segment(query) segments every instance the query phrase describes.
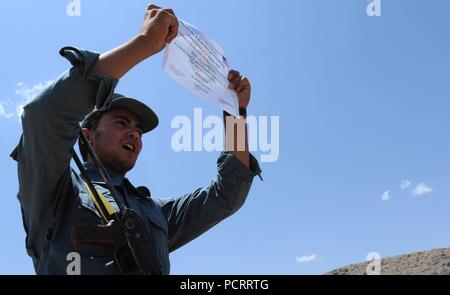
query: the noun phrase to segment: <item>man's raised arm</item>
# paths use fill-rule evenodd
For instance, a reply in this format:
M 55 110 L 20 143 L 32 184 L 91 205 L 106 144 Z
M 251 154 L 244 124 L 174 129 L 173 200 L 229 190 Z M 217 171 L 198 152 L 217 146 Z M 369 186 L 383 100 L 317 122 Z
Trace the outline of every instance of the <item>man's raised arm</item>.
M 243 110 L 245 114 L 241 114 L 240 118 L 224 115 L 225 133 L 225 150 L 230 152 L 249 169 L 250 165 L 250 158 L 248 144 L 248 139 L 246 123 L 246 109 L 250 101 L 251 87 L 249 80 L 245 76 L 241 76 L 239 72 L 234 70 L 231 70 L 228 75 L 228 80 L 230 81 L 229 88 L 236 91 L 238 97 L 240 113 Z
M 155 5 L 149 4 L 146 11 L 142 27 L 140 33 L 134 38 L 128 42 L 116 48 L 101 55 L 93 67 L 92 72 L 103 74 L 115 79 L 119 79 L 138 63 L 159 52 L 178 35 L 178 21 L 172 9 L 162 9 Z
M 60 54 L 71 62 L 73 67 L 64 73 L 54 81 L 35 98 L 25 106 L 22 116 L 22 123 L 23 133 L 18 145 L 11 155 L 18 163 L 19 189 L 18 197 L 21 204 L 25 224 L 28 229 L 28 246 L 33 248 L 37 237 L 41 237 L 46 226 L 50 223 L 57 206 L 59 198 L 67 196 L 70 182 L 70 171 L 71 149 L 78 139 L 79 123 L 95 106 L 99 109 L 107 108 L 114 92 L 115 87 L 119 79 L 135 65 L 146 58 L 162 50 L 177 34 L 178 23 L 171 9 L 164 10 L 150 4 L 146 10 L 145 18 L 140 33 L 130 41 L 119 47 L 101 55 L 97 53 L 70 47 L 61 48 Z

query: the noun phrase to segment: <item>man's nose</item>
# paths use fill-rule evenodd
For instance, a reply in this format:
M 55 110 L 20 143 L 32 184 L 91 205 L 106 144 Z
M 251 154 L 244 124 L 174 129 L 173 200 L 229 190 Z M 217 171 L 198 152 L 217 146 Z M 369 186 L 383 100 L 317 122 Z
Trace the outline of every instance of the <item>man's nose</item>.
M 133 137 L 135 140 L 139 140 L 140 138 L 140 133 L 139 131 L 134 129 L 130 129 L 127 134 L 127 136 Z

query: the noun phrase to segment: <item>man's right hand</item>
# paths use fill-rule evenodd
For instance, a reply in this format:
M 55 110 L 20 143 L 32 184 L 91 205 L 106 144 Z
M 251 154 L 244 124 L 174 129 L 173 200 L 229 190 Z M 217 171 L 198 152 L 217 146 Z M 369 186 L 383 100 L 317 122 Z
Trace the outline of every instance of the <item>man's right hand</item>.
M 171 42 L 177 35 L 178 31 L 178 20 L 174 13 L 172 9 L 164 9 L 152 4 L 148 4 L 146 12 L 144 18 L 143 24 L 141 29 L 140 36 L 143 37 L 147 44 L 149 52 L 148 51 L 149 55 L 153 55 L 159 52 L 165 48 L 166 44 Z
M 149 4 L 146 11 L 143 24 L 140 33 L 131 40 L 120 46 L 102 54 L 91 69 L 91 72 L 105 75 L 118 80 L 137 64 L 165 48 L 166 44 L 171 42 L 177 36 L 178 30 L 178 21 L 172 9 L 162 9 L 155 5 Z

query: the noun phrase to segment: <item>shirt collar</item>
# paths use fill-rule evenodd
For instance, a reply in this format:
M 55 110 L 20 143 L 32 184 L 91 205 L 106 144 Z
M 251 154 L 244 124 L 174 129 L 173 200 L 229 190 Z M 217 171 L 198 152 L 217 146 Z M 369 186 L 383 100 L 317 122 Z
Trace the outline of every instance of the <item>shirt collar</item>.
M 99 183 L 104 184 L 104 183 L 103 179 L 98 171 L 92 163 L 83 163 L 83 165 L 86 170 L 88 176 L 91 181 L 95 183 Z M 122 174 L 115 171 L 106 167 L 105 168 L 111 179 L 113 185 L 116 186 L 121 186 L 123 181 L 125 177 L 125 174 Z

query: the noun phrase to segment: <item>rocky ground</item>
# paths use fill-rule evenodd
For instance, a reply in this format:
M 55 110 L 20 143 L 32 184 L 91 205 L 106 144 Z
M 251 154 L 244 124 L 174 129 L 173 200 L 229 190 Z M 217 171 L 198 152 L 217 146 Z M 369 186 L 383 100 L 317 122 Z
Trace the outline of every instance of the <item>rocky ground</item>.
M 450 248 L 442 248 L 444 249 L 439 249 L 424 251 L 398 256 L 383 258 L 381 259 L 380 274 L 383 275 L 450 275 Z M 363 262 L 365 263 L 354 264 L 337 269 L 326 273 L 326 275 L 365 275 L 367 267 L 369 263 L 373 266 L 373 262 Z

